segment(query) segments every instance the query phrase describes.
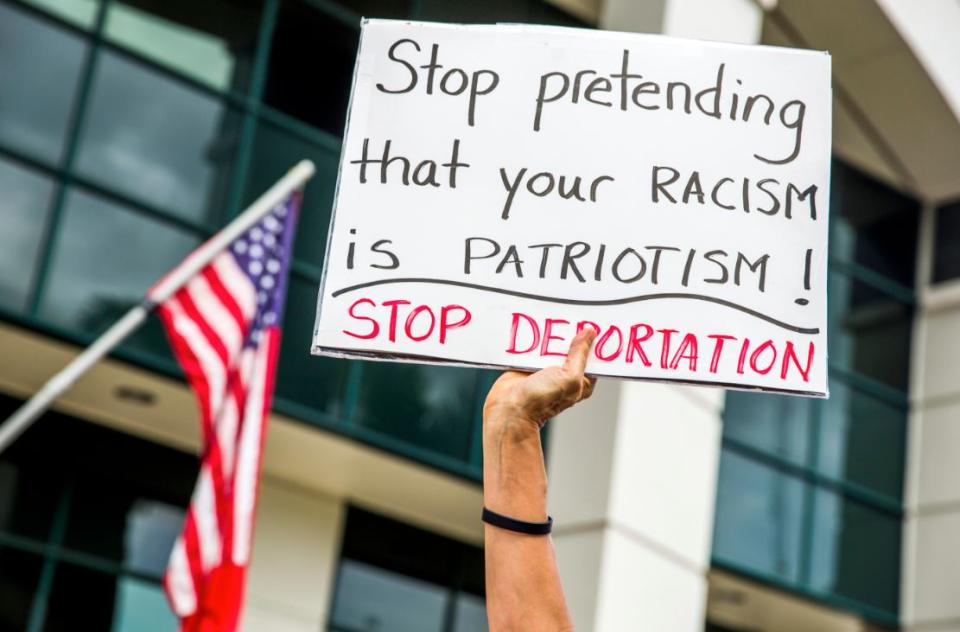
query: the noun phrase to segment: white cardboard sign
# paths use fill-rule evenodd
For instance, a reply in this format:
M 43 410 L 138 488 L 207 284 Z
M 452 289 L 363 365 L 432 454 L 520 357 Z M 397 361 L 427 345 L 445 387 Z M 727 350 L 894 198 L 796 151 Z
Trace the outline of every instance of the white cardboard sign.
M 363 25 L 312 346 L 312 353 L 337 356 L 536 369 L 559 362 L 577 328 L 594 327 L 600 331 L 587 371 L 595 375 L 701 383 L 827 396 L 826 286 L 831 114 L 830 57 L 822 52 L 692 41 L 656 36 L 521 25 L 473 26 L 370 20 Z

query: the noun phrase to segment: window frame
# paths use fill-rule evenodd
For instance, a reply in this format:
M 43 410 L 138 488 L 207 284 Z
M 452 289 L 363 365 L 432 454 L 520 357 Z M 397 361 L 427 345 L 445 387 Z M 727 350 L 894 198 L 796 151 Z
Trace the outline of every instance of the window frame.
M 791 582 L 777 576 L 752 569 L 738 562 L 711 554 L 711 566 L 738 574 L 775 588 L 810 598 L 826 605 L 857 613 L 878 624 L 891 627 L 899 626 L 899 603 L 888 610 L 831 592 L 811 588 L 811 562 L 814 545 L 815 502 L 818 491 L 834 493 L 844 502 L 852 502 L 902 523 L 905 516 L 904 500 L 856 482 L 820 471 L 820 440 L 827 400 L 813 399 L 808 412 L 806 442 L 806 453 L 799 464 L 783 456 L 762 450 L 740 439 L 724 434 L 721 440 L 722 452 L 729 452 L 803 483 L 805 487 L 801 507 L 800 568 L 798 582 Z M 903 424 L 900 430 L 900 441 L 906 453 L 910 401 L 907 393 L 873 378 L 845 367 L 834 361 L 828 361 L 828 374 L 831 381 L 903 413 Z M 911 319 L 918 302 L 915 290 L 860 264 L 831 254 L 828 260 L 828 274 L 850 279 L 880 293 L 890 300 L 903 304 L 911 311 Z M 726 409 L 723 418 L 725 428 L 728 420 Z M 831 236 L 835 226 L 831 221 Z M 918 213 L 918 238 L 920 217 Z M 902 528 L 900 544 L 902 548 Z
M 293 0 L 263 0 L 250 77 L 245 93 L 218 89 L 109 39 L 106 34 L 107 15 L 115 0 L 100 0 L 91 26 L 78 25 L 49 10 L 25 0 L 0 0 L 3 4 L 85 40 L 87 48 L 67 125 L 62 155 L 56 163 L 32 155 L 0 141 L 0 158 L 32 169 L 52 180 L 54 187 L 39 241 L 38 256 L 24 312 L 0 307 L 0 320 L 22 325 L 71 344 L 87 345 L 94 339 L 92 335 L 45 321 L 40 314 L 64 218 L 68 193 L 72 188 L 100 198 L 204 240 L 221 226 L 215 221 L 193 221 L 169 208 L 154 205 L 77 173 L 77 162 L 98 64 L 104 50 L 217 101 L 240 116 L 239 133 L 225 209 L 220 215 L 224 223 L 237 216 L 243 209 L 258 127 L 265 123 L 321 151 L 335 153 L 339 159 L 341 138 L 266 105 L 263 101 L 272 45 L 282 2 Z M 362 362 L 349 362 L 343 394 L 345 414 L 333 417 L 294 400 L 275 396 L 273 408 L 275 412 L 345 436 L 376 449 L 404 457 L 474 483 L 482 479 L 480 434 L 483 396 L 494 379 L 493 372 L 477 369 L 475 401 L 470 402 L 470 441 L 462 458 L 437 452 L 384 433 L 354 425 L 350 413 L 355 409 L 363 372 Z M 120 347 L 113 356 L 182 381 L 184 376 L 170 355 L 163 357 L 141 350 Z M 332 0 L 298 0 L 311 8 L 360 32 L 360 14 Z M 313 286 L 319 286 L 322 267 L 299 259 L 292 260 L 290 275 Z M 412 2 L 409 17 L 416 20 L 420 3 Z

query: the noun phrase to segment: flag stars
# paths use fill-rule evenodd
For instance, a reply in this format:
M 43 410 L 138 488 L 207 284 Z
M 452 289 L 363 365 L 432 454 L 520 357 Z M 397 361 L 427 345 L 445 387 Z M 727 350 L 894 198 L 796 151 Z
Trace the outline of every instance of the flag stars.
M 266 270 L 270 273 L 275 275 L 275 274 L 279 273 L 281 266 L 279 261 L 274 258 L 270 258 L 266 263 Z
M 249 252 L 250 256 L 255 259 L 261 259 L 264 255 L 264 251 L 263 247 L 259 244 L 254 244 L 250 247 Z
M 263 231 L 259 226 L 254 226 L 249 232 L 250 239 L 253 241 L 260 241 L 263 236 Z
M 268 230 L 275 232 L 279 232 L 281 228 L 280 222 L 272 215 L 268 215 L 263 221 L 263 226 Z
M 259 276 L 263 271 L 263 265 L 260 261 L 252 260 L 248 266 L 248 270 L 251 275 L 255 276 Z
M 240 255 L 244 254 L 247 250 L 247 246 L 248 246 L 247 242 L 242 239 L 240 239 L 235 242 L 233 246 L 234 252 Z
M 276 321 L 276 315 L 273 311 L 269 311 L 264 314 L 263 319 L 264 324 L 268 326 L 273 325 Z
M 267 248 L 272 248 L 277 244 L 276 237 L 271 233 L 266 233 L 263 238 L 263 243 Z
M 268 274 L 264 274 L 260 279 L 260 286 L 268 290 L 274 288 L 275 281 L 273 277 Z

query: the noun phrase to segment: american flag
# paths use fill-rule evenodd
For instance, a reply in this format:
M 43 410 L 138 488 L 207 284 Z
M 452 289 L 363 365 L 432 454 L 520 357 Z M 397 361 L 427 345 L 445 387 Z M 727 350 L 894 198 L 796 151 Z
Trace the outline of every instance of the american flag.
M 289 259 L 301 194 L 294 192 L 227 247 L 185 285 L 157 307 L 176 356 L 198 398 L 202 429 L 202 463 L 182 532 L 172 551 L 164 580 L 165 591 L 184 632 L 219 632 L 236 630 L 240 621 L 246 572 L 251 554 L 253 525 L 263 442 L 272 396 Z

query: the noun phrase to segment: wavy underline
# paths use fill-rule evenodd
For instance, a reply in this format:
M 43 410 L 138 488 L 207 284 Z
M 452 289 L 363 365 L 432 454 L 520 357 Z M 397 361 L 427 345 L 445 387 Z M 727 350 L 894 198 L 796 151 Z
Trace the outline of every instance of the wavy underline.
M 459 281 L 429 278 L 407 277 L 366 282 L 342 288 L 333 292 L 331 296 L 335 298 L 343 294 L 370 287 L 381 285 L 411 283 L 418 283 L 453 286 L 490 292 L 539 301 L 570 305 L 603 306 L 619 305 L 652 300 L 673 299 L 696 300 L 717 304 L 737 310 L 787 330 L 803 334 L 819 334 L 820 328 L 806 328 L 790 324 L 742 305 L 722 299 L 704 295 L 689 293 L 661 293 L 640 295 L 615 299 L 595 300 L 588 300 L 552 297 Z

